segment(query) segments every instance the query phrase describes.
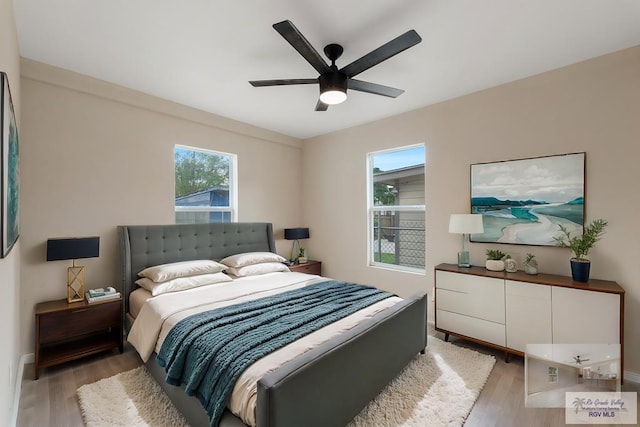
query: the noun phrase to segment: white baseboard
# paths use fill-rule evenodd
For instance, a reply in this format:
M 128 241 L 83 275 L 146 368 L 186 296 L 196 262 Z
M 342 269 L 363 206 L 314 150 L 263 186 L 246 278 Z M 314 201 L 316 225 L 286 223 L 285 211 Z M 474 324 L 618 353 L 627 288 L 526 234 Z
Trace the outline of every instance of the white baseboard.
M 629 371 L 624 371 L 624 381 L 630 381 L 635 383 L 640 384 L 640 374 Z
M 29 354 L 25 354 L 20 357 L 15 383 L 13 405 L 12 409 L 11 426 L 14 427 L 17 425 L 17 418 L 19 409 L 22 381 L 24 374 L 24 366 L 30 363 L 34 363 L 34 352 Z

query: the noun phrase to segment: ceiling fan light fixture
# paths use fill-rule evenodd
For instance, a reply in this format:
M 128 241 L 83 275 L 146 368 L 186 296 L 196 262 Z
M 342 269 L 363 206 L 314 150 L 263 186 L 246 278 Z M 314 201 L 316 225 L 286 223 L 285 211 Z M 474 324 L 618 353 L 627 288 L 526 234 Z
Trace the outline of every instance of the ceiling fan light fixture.
M 328 105 L 335 105 L 344 102 L 347 98 L 348 77 L 342 73 L 334 71 L 322 74 L 319 78 L 320 92 L 320 101 Z
M 321 93 L 320 96 L 320 100 L 324 103 L 328 105 L 334 105 L 339 104 L 343 102 L 348 98 L 345 92 L 338 90 L 328 90 Z

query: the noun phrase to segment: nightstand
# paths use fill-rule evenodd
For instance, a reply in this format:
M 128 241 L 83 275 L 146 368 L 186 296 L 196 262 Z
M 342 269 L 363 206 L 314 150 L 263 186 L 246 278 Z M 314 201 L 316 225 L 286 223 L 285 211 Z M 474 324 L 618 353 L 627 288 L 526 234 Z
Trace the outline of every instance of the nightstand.
M 319 261 L 309 260 L 307 263 L 290 265 L 288 266 L 291 271 L 304 273 L 317 275 L 321 275 L 321 267 L 322 263 Z
M 66 299 L 38 303 L 35 307 L 35 379 L 38 379 L 40 369 L 116 348 L 123 353 L 122 298 L 89 304 L 85 301 L 80 302 L 68 303 Z

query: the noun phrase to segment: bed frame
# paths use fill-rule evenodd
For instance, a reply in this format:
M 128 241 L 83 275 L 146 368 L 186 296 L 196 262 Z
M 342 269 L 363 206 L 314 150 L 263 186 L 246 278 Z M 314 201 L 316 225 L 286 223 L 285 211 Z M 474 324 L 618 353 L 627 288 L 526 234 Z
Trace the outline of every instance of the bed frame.
M 424 352 L 427 343 L 426 330 L 427 305 L 426 294 L 406 299 L 347 332 L 298 357 L 265 376 L 258 382 L 257 427 L 343 426 L 355 417 L 411 360 L 418 352 Z M 268 223 L 212 223 L 208 224 L 186 224 L 118 227 L 119 271 L 125 303 L 125 314 L 129 311 L 129 295 L 136 287 L 137 272 L 147 267 L 165 263 L 197 259 L 219 259 L 236 253 L 256 251 L 275 251 L 272 225 Z M 196 398 L 187 396 L 181 388 L 168 385 L 164 380 L 165 374 L 155 361 L 155 353 L 147 363 L 148 370 L 192 426 L 209 426 L 209 421 L 205 411 Z M 224 427 L 238 427 L 245 426 L 238 418 L 226 411 L 220 423 Z

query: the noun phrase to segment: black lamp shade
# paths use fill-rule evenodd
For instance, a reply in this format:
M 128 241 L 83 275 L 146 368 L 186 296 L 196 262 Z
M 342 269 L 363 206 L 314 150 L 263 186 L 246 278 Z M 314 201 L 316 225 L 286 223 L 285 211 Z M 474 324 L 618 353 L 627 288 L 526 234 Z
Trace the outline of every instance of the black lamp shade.
M 99 256 L 99 245 L 100 237 L 94 237 L 72 238 L 48 239 L 47 244 L 47 261 L 65 260 L 74 259 L 97 257 Z
M 291 240 L 308 239 L 309 237 L 309 228 L 285 228 L 284 231 L 284 238 L 287 240 Z

